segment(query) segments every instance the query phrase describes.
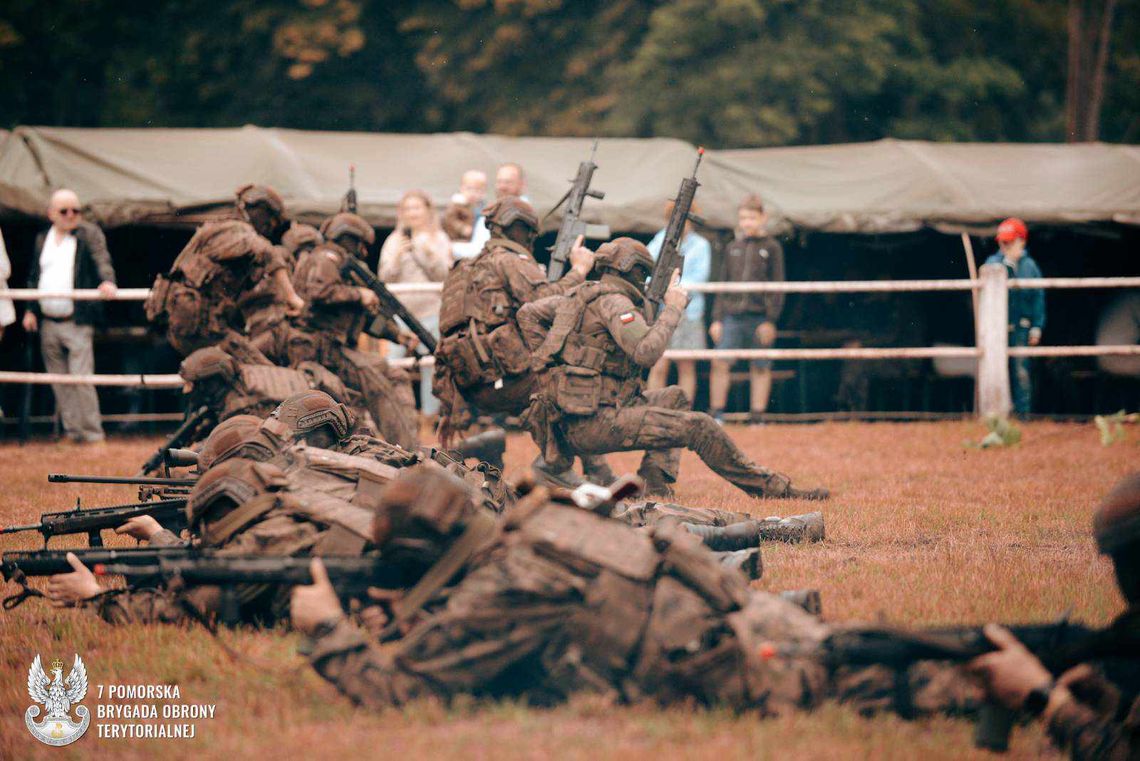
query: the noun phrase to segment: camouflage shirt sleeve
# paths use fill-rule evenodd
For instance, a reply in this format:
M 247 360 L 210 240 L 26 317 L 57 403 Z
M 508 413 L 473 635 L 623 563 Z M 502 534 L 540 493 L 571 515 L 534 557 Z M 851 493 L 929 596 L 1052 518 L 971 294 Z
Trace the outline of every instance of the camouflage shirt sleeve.
M 682 316 L 682 310 L 674 306 L 665 306 L 659 314 L 656 322 L 651 326 L 647 324 L 640 308 L 636 307 L 628 297 L 620 294 L 610 294 L 600 298 L 590 307 L 597 310 L 608 330 L 622 351 L 638 365 L 648 368 L 656 364 L 668 346 L 670 340 Z
M 1050 718 L 1047 730 L 1052 740 L 1060 748 L 1068 750 L 1071 757 L 1077 761 L 1088 759 L 1121 760 L 1140 758 L 1140 698 L 1136 698 L 1127 716 L 1123 721 L 1115 721 L 1099 714 L 1091 708 L 1075 699 L 1061 706 Z
M 554 319 L 559 304 L 562 300 L 562 296 L 554 295 L 524 304 L 517 313 L 516 318 L 521 335 L 528 348 L 532 352 L 536 351 L 542 344 Z
M 359 303 L 362 298 L 358 289 L 345 283 L 340 270 L 340 258 L 334 251 L 319 249 L 309 253 L 313 259 L 306 275 L 298 290 L 303 298 L 314 305 L 331 305 Z
M 531 258 L 511 253 L 497 254 L 500 274 L 512 294 L 519 303 L 524 304 L 550 296 L 563 294 L 584 281 L 584 277 L 575 270 L 568 271 L 559 281 L 552 283 L 548 281 L 545 271 Z
M 186 542 L 184 541 L 174 532 L 164 528 L 149 539 L 148 544 L 151 547 L 178 547 L 185 546 Z

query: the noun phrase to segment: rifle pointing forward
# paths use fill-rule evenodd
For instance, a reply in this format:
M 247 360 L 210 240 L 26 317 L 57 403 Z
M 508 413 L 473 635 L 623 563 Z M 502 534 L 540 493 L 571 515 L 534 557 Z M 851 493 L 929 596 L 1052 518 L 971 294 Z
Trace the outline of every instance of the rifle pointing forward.
M 683 267 L 683 257 L 681 253 L 681 244 L 686 223 L 691 219 L 691 209 L 699 183 L 696 178 L 698 168 L 703 157 L 704 149 L 698 148 L 697 158 L 691 176 L 682 180 L 665 232 L 664 238 L 656 264 L 650 278 L 645 295 L 648 322 L 653 323 L 662 304 L 674 270 L 681 271 Z
M 598 225 L 590 225 L 580 220 L 582 209 L 586 196 L 601 200 L 606 196 L 604 191 L 591 189 L 590 185 L 598 164 L 594 162 L 598 142 L 595 138 L 589 160 L 580 162 L 576 177 L 572 182 L 572 186 L 547 215 L 547 217 L 565 203 L 566 207 L 555 243 L 550 249 L 551 255 L 547 273 L 549 282 L 556 282 L 563 276 L 569 256 L 575 242 L 580 235 L 591 238 L 608 238 L 610 233 L 608 226 Z
M 377 278 L 363 261 L 354 256 L 348 256 L 342 268 L 342 275 L 351 281 L 370 290 L 378 297 L 382 310 L 398 317 L 417 337 L 421 345 L 426 349 L 428 354 L 433 354 L 436 349 L 436 339 L 408 309 L 405 305 L 388 290 L 384 283 Z
M 176 487 L 193 487 L 197 481 L 193 478 L 166 478 L 137 476 L 133 477 L 104 476 L 61 474 L 48 474 L 48 481 L 52 483 L 80 483 L 159 486 Z
M 143 465 L 138 475 L 145 476 L 158 471 L 166 460 L 166 450 L 183 448 L 194 440 L 201 429 L 209 427 L 212 416 L 208 407 L 202 406 L 190 413 L 179 427 L 163 445 L 159 447 Z
M 824 659 L 833 667 L 883 665 L 899 671 L 922 660 L 943 660 L 963 662 L 996 649 L 980 627 L 944 628 L 909 631 L 871 627 L 836 631 L 823 642 Z M 1008 627 L 1015 637 L 1056 676 L 1085 661 L 1123 658 L 1133 660 L 1140 658 L 1140 617 L 1127 615 L 1105 629 L 1094 629 L 1062 619 L 1057 623 L 1041 625 L 1017 625 Z M 982 707 L 975 733 L 975 745 L 997 751 L 1006 751 L 1014 717 L 1005 707 L 987 704 Z
M 153 517 L 165 528 L 177 533 L 186 528 L 187 520 L 185 511 L 186 499 L 166 500 L 97 508 L 81 509 L 41 514 L 39 523 L 23 525 L 0 527 L 0 534 L 37 531 L 43 536 L 45 549 L 50 538 L 54 536 L 87 533 L 89 546 L 95 548 L 103 546 L 101 530 L 118 528 L 134 517 L 143 516 Z

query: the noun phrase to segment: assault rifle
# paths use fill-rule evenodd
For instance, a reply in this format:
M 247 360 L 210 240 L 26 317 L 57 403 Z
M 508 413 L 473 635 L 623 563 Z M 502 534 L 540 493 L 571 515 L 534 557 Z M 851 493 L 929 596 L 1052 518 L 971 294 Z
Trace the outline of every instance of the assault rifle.
M 166 461 L 166 451 L 170 449 L 177 449 L 182 448 L 194 441 L 200 430 L 211 427 L 213 417 L 208 407 L 202 406 L 190 413 L 179 427 L 163 445 L 159 447 L 143 465 L 138 475 L 145 476 L 157 471 Z
M 342 275 L 351 282 L 371 290 L 378 297 L 382 311 L 396 316 L 416 335 L 427 354 L 433 354 L 436 349 L 436 339 L 407 308 L 404 304 L 389 291 L 385 285 L 371 271 L 365 263 L 355 256 L 348 256 L 342 268 Z
M 186 528 L 187 522 L 185 508 L 187 499 L 166 500 L 96 508 L 83 509 L 77 504 L 73 510 L 41 514 L 39 523 L 0 527 L 0 534 L 17 533 L 27 531 L 38 531 L 43 537 L 45 548 L 52 536 L 87 533 L 89 547 L 103 547 L 101 530 L 117 528 L 136 516 L 151 516 L 166 528 L 176 533 Z
M 346 211 L 350 213 L 356 214 L 358 206 L 357 195 L 355 188 L 355 166 L 350 164 L 349 171 L 349 187 L 343 199 L 341 211 Z
M 664 295 L 669 286 L 673 270 L 683 270 L 683 257 L 681 253 L 681 245 L 686 223 L 692 218 L 690 211 L 699 183 L 695 177 L 705 149 L 698 148 L 696 162 L 691 176 L 682 180 L 665 232 L 664 239 L 653 271 L 648 284 L 645 295 L 647 316 L 650 323 L 654 322 L 664 299 Z
M 566 207 L 555 243 L 550 249 L 551 255 L 547 271 L 549 282 L 555 282 L 563 276 L 570 253 L 579 234 L 590 238 L 608 238 L 610 233 L 608 226 L 600 225 L 590 225 L 580 220 L 582 209 L 586 196 L 601 200 L 606 196 L 604 191 L 591 189 L 590 185 L 597 165 L 594 161 L 598 142 L 595 138 L 589 160 L 580 162 L 577 174 L 569 190 L 554 206 L 544 219 L 565 204 Z
M 48 474 L 48 481 L 52 483 L 83 483 L 129 485 L 141 485 L 175 487 L 191 487 L 197 482 L 197 478 L 169 478 L 140 476 L 130 477 L 64 474 Z
M 919 661 L 930 660 L 966 661 L 996 649 L 980 627 L 937 628 L 914 631 L 869 627 L 835 631 L 822 644 L 825 659 L 832 667 L 884 665 L 896 670 L 902 670 Z M 1008 626 L 1009 630 L 1056 676 L 1084 661 L 1114 659 L 1136 660 L 1140 655 L 1140 616 L 1124 616 L 1105 629 L 1094 629 L 1062 619 L 1053 624 Z M 975 736 L 975 745 L 1000 752 L 1008 749 L 1008 738 L 1015 716 L 1003 707 L 987 704 L 981 710 Z

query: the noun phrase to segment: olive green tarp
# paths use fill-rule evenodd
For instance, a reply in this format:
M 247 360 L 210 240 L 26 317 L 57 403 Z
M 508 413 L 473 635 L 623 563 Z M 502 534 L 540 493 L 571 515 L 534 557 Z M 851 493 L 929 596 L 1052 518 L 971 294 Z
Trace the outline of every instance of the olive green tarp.
M 98 129 L 19 127 L 0 139 L 0 208 L 41 217 L 52 189 L 66 186 L 76 190 L 93 218 L 105 225 L 191 223 L 231 202 L 234 189 L 247 182 L 269 183 L 282 193 L 293 216 L 313 221 L 336 210 L 346 189 L 349 166 L 354 164 L 361 213 L 377 226 L 393 226 L 397 200 L 409 188 L 423 188 L 441 205 L 455 192 L 462 171 L 480 168 L 492 176 L 496 165 L 511 160 L 526 168 L 528 195 L 543 214 L 565 193 L 579 163 L 590 155 L 590 138 L 520 138 L 464 133 L 419 135 L 300 131 L 249 127 L 229 129 Z M 700 168 L 698 202 L 706 218 L 716 226 L 731 227 L 736 203 L 748 191 L 762 194 L 781 226 L 835 232 L 902 232 L 930 226 L 948 230 L 990 226 L 1005 216 L 1018 215 L 1035 224 L 1110 222 L 1140 224 L 1140 149 L 1130 145 L 950 144 L 888 139 L 870 143 L 809 147 L 708 151 Z M 604 139 L 599 141 L 594 187 L 606 192 L 604 201 L 587 200 L 585 218 L 620 231 L 648 233 L 661 227 L 663 204 L 693 167 L 696 147 L 677 139 Z

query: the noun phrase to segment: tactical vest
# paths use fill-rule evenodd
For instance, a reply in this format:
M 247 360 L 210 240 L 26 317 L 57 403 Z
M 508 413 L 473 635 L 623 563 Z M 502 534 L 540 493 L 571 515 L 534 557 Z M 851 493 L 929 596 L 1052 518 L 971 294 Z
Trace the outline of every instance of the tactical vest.
M 169 324 L 171 332 L 178 338 L 215 333 L 237 319 L 236 297 L 242 292 L 248 271 L 225 266 L 220 261 L 241 259 L 227 254 L 236 250 L 256 252 L 259 236 L 251 226 L 239 220 L 204 223 L 180 253 L 167 274 L 158 276 L 144 306 L 148 320 L 158 325 Z
M 233 392 L 226 396 L 223 414 L 224 418 L 257 410 L 251 413 L 264 416 L 283 401 L 294 394 L 310 390 L 312 387 L 307 376 L 303 373 L 293 369 L 271 365 L 256 365 L 242 364 L 239 369 L 240 381 Z
M 327 304 L 314 302 L 309 283 L 312 273 L 318 266 L 327 267 L 329 261 L 334 265 L 341 285 L 352 286 L 344 277 L 340 270 L 351 253 L 334 244 L 325 242 L 302 254 L 294 271 L 293 283 L 298 295 L 306 301 L 306 308 L 300 322 L 310 330 L 334 335 L 338 340 L 352 344 L 372 318 L 369 312 L 357 301 Z
M 619 405 L 637 395 L 641 389 L 641 368 L 616 344 L 603 320 L 587 320 L 587 311 L 592 303 L 605 295 L 618 294 L 631 298 L 636 309 L 641 307 L 642 299 L 629 288 L 606 282 L 588 282 L 577 287 L 559 304 L 551 329 L 534 356 L 535 364 L 553 365 L 544 383 L 554 402 L 565 413 L 575 415 L 590 415 L 603 405 Z
M 450 371 L 457 387 L 461 390 L 476 385 L 494 383 L 508 376 L 516 376 L 529 372 L 529 353 L 514 320 L 520 304 L 511 293 L 506 282 L 493 264 L 501 258 L 520 258 L 537 268 L 528 250 L 510 239 L 492 238 L 477 257 L 457 263 L 448 274 L 441 295 L 440 322 L 441 338 L 435 358 Z

